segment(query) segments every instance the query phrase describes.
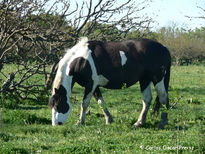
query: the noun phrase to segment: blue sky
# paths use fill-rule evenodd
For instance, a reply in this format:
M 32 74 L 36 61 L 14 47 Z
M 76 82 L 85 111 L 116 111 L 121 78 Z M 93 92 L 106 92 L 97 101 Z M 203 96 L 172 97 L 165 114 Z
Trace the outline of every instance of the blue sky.
M 186 29 L 193 29 L 197 27 L 205 26 L 205 18 L 204 20 L 200 19 L 193 19 L 191 20 L 184 16 L 200 16 L 204 15 L 205 17 L 205 12 L 204 12 L 197 8 L 197 6 L 199 6 L 203 8 L 205 8 L 205 0 L 153 0 L 153 1 L 150 6 L 149 11 L 154 13 L 155 18 L 154 16 L 155 21 L 159 24 L 153 24 L 154 28 L 164 27 L 171 26 L 174 24 L 179 27 L 183 27 Z
M 184 28 L 185 29 L 195 29 L 196 27 L 200 28 L 201 26 L 205 27 L 205 19 L 197 19 L 195 18 L 191 20 L 184 16 L 190 16 L 194 17 L 201 16 L 205 16 L 205 12 L 204 12 L 197 8 L 197 6 L 199 6 L 205 9 L 205 0 L 148 0 L 153 2 L 149 3 L 150 6 L 145 9 L 143 13 L 145 13 L 152 18 L 155 22 L 155 23 L 151 25 L 155 30 L 160 28 L 162 27 L 166 27 L 175 25 L 175 26 Z M 70 0 L 71 2 L 71 6 L 76 4 L 74 3 L 78 2 L 81 6 L 82 1 L 80 0 Z M 115 0 L 120 3 L 124 3 L 125 0 Z M 136 0 L 136 4 L 137 3 L 144 0 Z M 98 0 L 93 0 L 95 4 L 96 2 L 97 4 Z M 57 0 L 52 0 L 53 3 Z

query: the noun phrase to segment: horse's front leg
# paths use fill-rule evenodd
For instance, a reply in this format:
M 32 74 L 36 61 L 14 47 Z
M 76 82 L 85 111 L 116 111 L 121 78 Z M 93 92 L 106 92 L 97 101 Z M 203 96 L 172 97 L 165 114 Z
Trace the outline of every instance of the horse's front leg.
M 101 93 L 99 87 L 97 87 L 94 92 L 94 96 L 96 100 L 101 108 L 104 114 L 106 120 L 106 124 L 109 124 L 113 122 L 112 116 L 111 115 L 107 108 Z
M 85 91 L 83 99 L 81 106 L 81 111 L 79 119 L 77 123 L 77 125 L 80 125 L 85 123 L 85 121 L 86 111 L 89 105 L 93 92 L 95 88 L 91 86 L 87 86 L 85 89 Z

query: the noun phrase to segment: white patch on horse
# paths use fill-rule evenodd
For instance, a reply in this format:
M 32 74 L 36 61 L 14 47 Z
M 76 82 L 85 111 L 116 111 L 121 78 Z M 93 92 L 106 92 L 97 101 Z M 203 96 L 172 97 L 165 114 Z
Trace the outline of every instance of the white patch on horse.
M 61 85 L 59 84 L 63 84 L 63 78 L 66 78 L 65 81 L 69 79 L 67 79 L 69 75 L 70 64 L 77 58 L 82 57 L 86 59 L 88 59 L 90 52 L 88 49 L 87 45 L 88 39 L 87 37 L 84 37 L 80 39 L 80 40 L 75 46 L 70 49 L 68 49 L 64 57 L 60 60 L 57 73 L 54 82 L 54 88 L 57 88 Z M 64 87 L 67 87 L 67 85 L 64 85 Z M 72 79 L 72 78 L 70 79 L 71 81 Z M 71 83 L 70 81 L 69 84 Z
M 155 88 L 159 97 L 159 99 L 160 103 L 165 104 L 167 103 L 167 97 L 168 97 L 165 87 L 164 82 L 164 78 L 163 76 L 162 80 L 155 85 Z
M 97 85 L 104 86 L 108 83 L 108 79 L 106 79 L 103 75 L 99 75 L 97 74 L 97 70 L 93 59 L 91 53 L 92 51 L 88 48 L 89 51 L 88 52 L 90 53 L 87 58 L 88 61 L 90 65 L 92 73 L 92 78 L 94 82 L 93 85 L 94 89 Z
M 143 101 L 147 103 L 151 102 L 152 98 L 151 88 L 151 84 L 149 84 L 143 92 Z
M 65 68 L 69 68 L 71 62 L 75 59 L 79 57 L 83 57 L 83 58 L 87 59 L 89 53 L 88 52 L 87 47 L 88 49 L 87 45 L 88 39 L 87 37 L 82 37 L 78 43 L 70 49 L 67 50 L 65 55 L 64 56 L 60 61 L 58 67 L 57 73 L 55 78 L 53 88 L 54 86 L 53 90 L 55 88 L 59 88 L 60 85 L 62 81 L 63 76 L 65 75 L 64 73 L 65 71 L 67 75 L 69 73 L 67 69 L 66 71 Z M 68 86 L 63 86 L 66 87 Z
M 121 59 L 121 65 L 124 66 L 126 64 L 127 58 L 125 54 L 125 52 L 121 51 L 119 51 Z
M 69 67 L 72 62 L 77 58 L 81 57 L 87 60 L 88 60 L 89 63 L 91 67 L 92 73 L 92 78 L 94 82 L 95 86 L 98 85 L 99 85 L 103 86 L 107 84 L 108 80 L 102 75 L 98 75 L 97 72 L 93 59 L 91 55 L 91 51 L 92 52 L 88 47 L 88 38 L 86 37 L 84 37 L 80 39 L 79 43 L 78 43 L 73 47 L 72 48 L 67 50 L 67 52 L 61 61 L 60 60 L 58 72 L 57 74 L 60 74 L 57 81 L 57 78 L 56 80 L 58 87 L 59 86 L 59 83 L 63 81 L 61 81 L 62 76 L 64 76 L 62 72 L 64 67 L 67 68 L 66 73 L 67 76 L 69 73 Z M 127 57 L 123 56 L 126 57 L 122 59 L 124 59 Z M 57 86 L 55 86 L 53 87 L 57 87 Z
M 52 94 L 54 95 L 55 94 L 55 90 L 53 89 L 57 88 L 58 89 L 61 83 L 62 77 L 62 72 L 58 69 L 53 83 L 53 87 Z
M 109 124 L 111 121 L 108 120 L 110 119 L 111 120 L 112 118 L 109 112 L 106 107 L 105 101 L 104 101 L 103 97 L 99 97 L 97 101 L 101 108 L 104 114 L 106 120 L 106 124 Z
M 52 125 L 54 126 L 58 124 L 58 122 L 61 122 L 62 124 L 66 123 L 66 122 L 71 111 L 71 106 L 69 106 L 69 108 L 68 112 L 63 114 L 64 113 L 58 113 L 57 110 L 56 112 L 54 108 L 52 108 Z

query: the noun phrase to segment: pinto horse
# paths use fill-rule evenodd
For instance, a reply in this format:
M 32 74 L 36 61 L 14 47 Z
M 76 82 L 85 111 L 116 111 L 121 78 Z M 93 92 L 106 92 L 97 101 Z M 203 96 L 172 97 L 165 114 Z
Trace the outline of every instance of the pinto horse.
M 70 97 L 72 88 L 75 82 L 84 87 L 85 87 L 84 95 L 81 107 L 81 111 L 78 124 L 84 124 L 85 121 L 86 111 L 89 105 L 90 100 L 93 94 L 102 109 L 106 120 L 106 124 L 110 124 L 113 120 L 111 115 L 106 106 L 99 88 L 100 87 L 111 89 L 122 89 L 123 86 L 129 87 L 139 81 L 141 90 L 143 97 L 143 107 L 137 122 L 133 126 L 138 127 L 145 125 L 146 117 L 152 98 L 151 87 L 151 83 L 153 83 L 157 94 L 155 111 L 159 111 L 160 106 L 165 107 L 163 106 L 169 107 L 168 98 L 168 90 L 170 75 L 171 57 L 168 49 L 159 43 L 148 39 L 129 40 L 122 42 L 111 42 L 89 41 L 87 37 L 83 37 L 77 44 L 67 51 L 64 57 L 60 60 L 56 76 L 53 85 L 52 96 L 50 97 L 49 104 L 52 109 L 52 125 L 58 125 L 63 124 L 66 122 L 71 111 Z M 164 125 L 168 123 L 167 112 L 161 112 L 161 120 L 159 124 L 159 128 L 164 128 Z

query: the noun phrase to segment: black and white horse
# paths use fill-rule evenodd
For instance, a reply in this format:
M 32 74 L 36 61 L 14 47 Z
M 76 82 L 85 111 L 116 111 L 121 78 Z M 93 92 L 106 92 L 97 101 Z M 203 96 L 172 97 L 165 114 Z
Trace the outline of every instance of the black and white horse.
M 99 87 L 104 87 L 110 89 L 122 89 L 123 86 L 129 87 L 139 81 L 141 90 L 143 97 L 143 107 L 137 122 L 133 125 L 136 127 L 142 126 L 146 122 L 146 117 L 152 98 L 150 83 L 153 83 L 157 93 L 156 103 L 157 101 L 157 110 L 159 110 L 159 105 L 168 107 L 168 88 L 170 76 L 171 57 L 168 49 L 159 43 L 148 39 L 131 40 L 123 42 L 112 42 L 90 41 L 84 36 L 75 46 L 68 50 L 64 57 L 60 60 L 56 76 L 53 85 L 52 95 L 49 101 L 49 104 L 52 109 L 52 125 L 63 124 L 66 122 L 71 111 L 70 97 L 72 88 L 75 82 L 76 82 L 85 88 L 84 95 L 81 107 L 81 113 L 79 119 L 78 124 L 82 124 L 85 122 L 86 110 L 88 108 L 91 97 L 94 96 L 101 107 L 103 111 L 107 124 L 112 122 L 112 117 L 106 106 L 100 91 Z M 162 112 L 159 127 L 163 128 L 168 121 L 166 112 Z

